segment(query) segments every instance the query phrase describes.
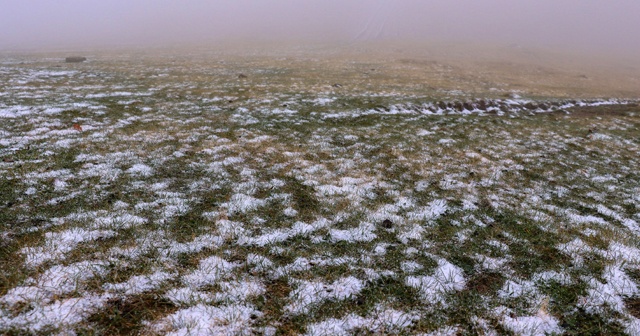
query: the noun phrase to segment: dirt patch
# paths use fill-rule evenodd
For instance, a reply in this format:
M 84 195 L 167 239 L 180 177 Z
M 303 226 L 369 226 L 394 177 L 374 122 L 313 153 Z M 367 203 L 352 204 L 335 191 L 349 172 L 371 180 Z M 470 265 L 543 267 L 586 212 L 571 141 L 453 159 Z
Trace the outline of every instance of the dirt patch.
M 640 318 L 640 297 L 636 297 L 634 298 L 630 298 L 626 300 L 625 301 L 626 306 L 629 311 L 630 314 L 637 318 Z
M 172 302 L 167 299 L 161 298 L 153 294 L 143 294 L 126 299 L 119 298 L 109 300 L 105 309 L 90 317 L 89 321 L 97 324 L 98 328 L 103 334 L 114 335 L 130 335 L 137 334 L 143 327 L 142 322 L 146 320 L 155 320 L 160 317 L 174 312 L 178 309 Z
M 504 276 L 498 273 L 490 272 L 485 273 L 481 273 L 474 276 L 468 281 L 467 286 L 469 290 L 476 292 L 480 294 L 489 294 L 493 292 L 502 287 L 504 280 Z
M 291 319 L 282 315 L 284 306 L 286 305 L 288 297 L 292 289 L 286 280 L 279 279 L 274 280 L 266 283 L 266 293 L 259 299 L 262 301 L 258 303 L 259 308 L 264 312 L 266 317 L 280 316 L 277 321 L 279 325 L 278 329 L 278 333 L 284 335 L 294 335 L 299 334 L 299 331 Z

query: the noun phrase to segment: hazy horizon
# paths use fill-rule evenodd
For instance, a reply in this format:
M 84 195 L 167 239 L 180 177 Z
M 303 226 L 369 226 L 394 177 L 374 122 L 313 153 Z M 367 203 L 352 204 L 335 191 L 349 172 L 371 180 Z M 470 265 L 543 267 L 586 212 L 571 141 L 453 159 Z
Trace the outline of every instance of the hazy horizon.
M 640 29 L 640 23 L 636 17 L 640 10 L 640 2 L 628 0 L 612 2 L 569 0 L 563 1 L 516 1 L 498 0 L 474 1 L 469 0 L 449 1 L 388 0 L 368 1 L 309 0 L 305 1 L 287 0 L 259 1 L 255 0 L 215 1 L 194 0 L 179 2 L 164 0 L 118 0 L 95 3 L 77 0 L 60 0 L 55 2 L 39 0 L 27 1 L 4 0 L 0 8 L 0 51 L 73 49 L 118 46 L 159 47 L 179 45 L 206 45 L 218 42 L 247 41 L 268 42 L 344 43 L 381 40 L 390 41 L 398 40 L 487 43 L 563 49 L 567 50 L 629 55 L 640 55 L 640 40 L 636 36 Z

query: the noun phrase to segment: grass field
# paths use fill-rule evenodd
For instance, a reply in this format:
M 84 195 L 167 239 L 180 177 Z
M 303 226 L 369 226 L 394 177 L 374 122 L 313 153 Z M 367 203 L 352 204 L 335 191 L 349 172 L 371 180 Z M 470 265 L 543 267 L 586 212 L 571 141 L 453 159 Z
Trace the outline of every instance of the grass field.
M 576 72 L 509 65 L 506 70 L 488 62 L 475 76 L 462 65 L 404 55 L 368 57 L 294 51 L 287 54 L 166 53 L 95 54 L 82 64 L 61 64 L 59 55 L 12 55 L 0 64 L 0 334 L 144 334 L 334 335 L 363 334 L 479 335 L 639 335 L 640 331 L 640 111 L 632 77 L 601 88 Z

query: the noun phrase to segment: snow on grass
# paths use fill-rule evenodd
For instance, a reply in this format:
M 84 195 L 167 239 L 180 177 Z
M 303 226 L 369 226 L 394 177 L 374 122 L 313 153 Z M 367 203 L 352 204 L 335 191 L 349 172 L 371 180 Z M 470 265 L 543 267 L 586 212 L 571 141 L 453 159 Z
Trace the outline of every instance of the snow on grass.
M 420 270 L 424 268 L 424 266 L 416 262 L 410 261 L 405 261 L 407 262 L 402 262 L 400 266 L 404 273 L 413 273 Z
M 180 288 L 174 288 L 167 291 L 164 296 L 177 306 L 193 306 L 199 304 L 206 304 L 214 302 L 213 295 L 210 293 L 193 289 L 189 287 L 182 287 Z
M 379 306 L 371 317 L 366 318 L 353 314 L 348 315 L 338 319 L 334 318 L 309 325 L 307 331 L 306 335 L 352 335 L 355 330 L 367 330 L 374 333 L 397 333 L 411 326 L 419 318 L 417 314 L 409 312 L 404 312 L 391 309 L 383 309 Z
M 606 251 L 601 252 L 601 255 L 608 259 L 620 264 L 628 264 L 634 266 L 640 266 L 640 249 L 622 244 L 618 242 L 612 242 Z
M 112 229 L 110 230 L 126 229 L 144 224 L 148 222 L 148 219 L 138 216 L 126 213 L 121 215 L 100 217 L 95 217 L 95 221 L 91 228 L 98 229 Z M 122 204 L 116 204 L 116 206 L 122 206 Z
M 570 319 L 596 321 L 603 330 L 622 330 L 633 336 L 640 328 L 632 307 L 639 296 L 640 247 L 634 239 L 639 232 L 638 148 L 636 107 L 623 100 L 532 100 L 524 90 L 519 97 L 471 100 L 463 90 L 436 89 L 461 101 L 432 102 L 434 92 L 408 92 L 386 86 L 381 90 L 345 85 L 339 90 L 299 79 L 282 81 L 280 68 L 251 59 L 241 67 L 252 81 L 235 80 L 238 60 L 181 66 L 170 57 L 141 65 L 136 59 L 84 63 L 82 71 L 47 68 L 47 61 L 2 63 L 0 79 L 8 83 L 0 97 L 0 197 L 0 333 L 79 334 L 93 329 L 127 333 L 119 328 L 131 326 L 141 334 L 251 334 L 304 333 L 311 334 L 396 333 L 451 335 L 466 331 L 497 335 L 497 330 L 518 334 L 577 333 Z M 121 311 L 132 303 L 145 320 L 138 321 Z M 341 62 L 340 75 L 353 70 L 360 67 Z M 115 318 L 124 318 L 122 326 L 108 323 Z
M 174 241 L 164 241 L 160 244 L 158 244 L 158 252 L 163 256 L 169 258 L 175 257 L 182 254 L 196 253 L 206 249 L 213 249 L 217 248 L 223 244 L 224 240 L 222 237 L 210 234 L 206 234 L 194 238 L 192 241 L 182 243 Z
M 590 224 L 590 223 L 602 225 L 607 225 L 607 222 L 603 219 L 599 217 L 591 215 L 589 215 L 585 216 L 572 213 L 567 213 L 566 215 L 570 221 L 571 221 L 577 224 Z
M 236 304 L 227 306 L 211 306 L 200 304 L 193 307 L 183 309 L 166 317 L 152 326 L 152 330 L 168 335 L 235 335 L 251 335 L 255 334 L 255 330 L 251 326 L 253 320 L 263 314 L 250 306 Z
M 143 164 L 136 164 L 129 168 L 129 169 L 125 171 L 128 173 L 135 176 L 135 175 L 139 176 L 148 177 L 153 175 L 153 169 L 147 165 Z
M 264 294 L 266 290 L 264 286 L 260 282 L 252 281 L 234 281 L 232 282 L 222 282 L 218 284 L 220 287 L 221 291 L 215 294 L 214 300 L 220 302 L 228 302 L 233 303 L 242 302 L 246 302 L 253 298 L 257 297 Z
M 22 253 L 25 257 L 25 265 L 29 267 L 35 267 L 51 260 L 55 260 L 63 258 L 65 254 L 75 249 L 77 245 L 83 242 L 88 242 L 100 239 L 105 239 L 116 235 L 115 231 L 105 230 L 88 230 L 81 228 L 74 228 L 56 233 L 49 232 L 45 233 L 45 241 L 42 246 L 28 247 L 22 249 Z
M 228 203 L 223 204 L 223 207 L 226 207 L 229 214 L 242 213 L 255 210 L 266 205 L 266 200 L 258 199 L 248 195 L 244 194 L 234 194 Z
M 476 266 L 480 269 L 492 271 L 509 272 L 508 264 L 510 260 L 507 258 L 495 258 L 483 255 L 474 255 L 472 258 L 478 261 L 480 263 Z
M 214 285 L 220 280 L 230 275 L 233 269 L 239 266 L 238 264 L 229 262 L 217 256 L 214 256 L 201 260 L 199 264 L 198 269 L 182 277 L 182 282 L 190 286 L 196 287 L 201 287 L 207 285 Z
M 440 216 L 444 214 L 448 209 L 446 200 L 435 200 L 430 202 L 428 206 L 420 208 L 419 210 L 410 212 L 407 215 L 407 217 L 413 220 L 420 221 L 427 221 L 436 219 Z
M 223 239 L 232 239 L 242 237 L 246 231 L 243 223 L 232 221 L 225 219 L 221 219 L 216 221 L 216 225 L 217 231 Z M 221 212 L 210 212 L 202 214 L 207 218 L 212 219 L 217 218 L 221 216 Z
M 572 259 L 576 265 L 581 266 L 584 261 L 584 256 L 589 253 L 595 251 L 594 249 L 579 238 L 575 238 L 575 239 L 569 242 L 564 244 L 560 244 L 557 246 L 558 250 L 569 255 Z
M 266 289 L 262 283 L 254 281 L 226 281 L 217 284 L 221 290 L 213 294 L 207 291 L 200 291 L 189 287 L 185 287 L 172 289 L 166 292 L 165 296 L 178 306 L 190 306 L 202 303 L 206 304 L 219 302 L 227 304 L 248 303 L 253 299 L 265 293 Z
M 62 330 L 72 331 L 74 326 L 84 321 L 93 313 L 104 306 L 110 296 L 104 296 L 88 295 L 78 298 L 73 298 L 56 301 L 51 304 L 43 306 L 37 306 L 33 309 L 27 312 L 14 317 L 0 317 L 0 328 L 19 328 L 34 333 L 46 330 L 52 328 Z
M 117 180 L 122 173 L 121 169 L 113 167 L 111 164 L 105 163 L 100 164 L 86 163 L 83 167 L 84 169 L 79 172 L 80 177 L 82 178 L 99 177 L 102 183 L 113 182 Z
M 364 222 L 362 223 L 356 228 L 344 230 L 340 230 L 334 229 L 329 231 L 330 236 L 332 241 L 337 242 L 341 241 L 354 242 L 366 242 L 371 241 L 377 237 L 373 231 L 375 230 L 375 226 L 373 224 Z
M 426 230 L 423 226 L 416 224 L 410 226 L 409 229 L 403 232 L 398 235 L 398 239 L 404 244 L 408 244 L 409 240 L 415 240 L 419 241 L 419 240 L 423 239 L 423 235 L 426 231 Z
M 464 289 L 466 282 L 462 269 L 452 264 L 444 259 L 439 259 L 437 267 L 432 275 L 428 276 L 407 276 L 405 283 L 409 286 L 418 289 L 422 298 L 426 303 L 433 304 L 439 304 L 446 305 L 445 294 Z
M 354 314 L 338 319 L 333 318 L 322 322 L 309 325 L 307 335 L 319 336 L 320 335 L 352 335 L 354 330 L 359 329 L 370 324 L 369 320 Z
M 337 99 L 335 98 L 330 98 L 320 97 L 310 101 L 311 102 L 317 105 L 319 105 L 323 106 L 331 103 L 335 101 Z
M 626 227 L 637 236 L 640 236 L 640 226 L 635 220 L 627 218 L 601 204 L 599 204 L 596 209 L 599 213 L 609 217 L 613 218 L 618 221 Z
M 513 317 L 503 313 L 502 325 L 508 330 L 518 335 L 529 336 L 540 336 L 552 334 L 560 334 L 564 331 L 559 325 L 558 321 L 552 316 L 542 311 L 533 316 L 525 316 Z
M 71 293 L 79 289 L 83 283 L 92 278 L 99 275 L 103 275 L 106 271 L 107 262 L 101 261 L 83 261 L 66 266 L 58 265 L 52 267 L 47 270 L 36 279 L 32 278 L 25 280 L 24 284 L 29 286 L 20 286 L 13 288 L 4 296 L 0 298 L 0 302 L 12 305 L 23 302 L 32 302 L 37 304 L 48 303 L 55 297 Z
M 325 284 L 321 282 L 311 281 L 299 281 L 295 290 L 289 295 L 292 302 L 283 309 L 288 312 L 294 315 L 300 315 L 308 312 L 316 305 L 326 300 L 344 300 L 358 293 L 363 289 L 364 285 L 363 281 L 353 277 L 345 277 L 337 280 L 330 284 Z
M 459 332 L 459 328 L 451 326 L 446 326 L 435 331 L 427 333 L 422 334 L 421 336 L 454 336 L 458 334 Z
M 140 275 L 134 276 L 125 282 L 114 284 L 104 284 L 103 287 L 106 291 L 119 294 L 129 295 L 134 295 L 153 290 L 155 289 L 167 281 L 175 278 L 175 274 L 171 274 L 163 271 L 157 271 L 147 275 Z
M 310 270 L 315 267 L 335 266 L 353 263 L 357 260 L 351 257 L 323 258 L 317 257 L 310 259 L 303 257 L 295 259 L 293 262 L 276 268 L 268 275 L 271 277 L 277 279 L 291 274 L 291 273 Z M 271 251 L 273 252 L 284 251 L 276 247 Z
M 615 311 L 622 313 L 626 311 L 623 299 L 626 297 L 632 297 L 636 296 L 640 293 L 637 285 L 624 271 L 619 265 L 611 265 L 606 267 L 602 275 L 603 282 L 593 278 L 588 281 L 589 287 L 587 295 L 581 301 L 584 308 L 589 312 L 600 312 L 607 307 Z
M 526 280 L 516 279 L 508 279 L 503 285 L 501 289 L 497 293 L 499 297 L 504 299 L 526 297 L 532 297 L 538 294 L 537 288 L 534 282 Z
M 572 283 L 571 277 L 567 273 L 554 271 L 547 271 L 539 273 L 533 275 L 532 278 L 534 281 L 538 281 L 545 282 L 554 281 L 560 284 L 567 285 Z
M 317 221 L 311 224 L 307 224 L 302 222 L 297 222 L 289 229 L 280 229 L 274 230 L 256 237 L 241 237 L 237 242 L 241 244 L 263 246 L 282 242 L 299 235 L 307 235 L 319 229 L 327 226 L 326 221 Z

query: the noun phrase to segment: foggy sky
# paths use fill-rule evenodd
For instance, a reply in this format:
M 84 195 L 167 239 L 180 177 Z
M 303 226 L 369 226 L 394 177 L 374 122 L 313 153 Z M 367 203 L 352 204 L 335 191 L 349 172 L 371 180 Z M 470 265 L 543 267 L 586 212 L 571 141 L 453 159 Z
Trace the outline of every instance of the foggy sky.
M 177 44 L 210 44 L 220 41 L 244 40 L 251 41 L 349 42 L 382 39 L 465 42 L 486 42 L 541 47 L 561 47 L 571 50 L 594 50 L 640 54 L 640 0 L 350 0 L 106 0 L 100 1 L 78 0 L 0 0 L 0 50 L 48 49 L 120 46 L 169 46 Z

